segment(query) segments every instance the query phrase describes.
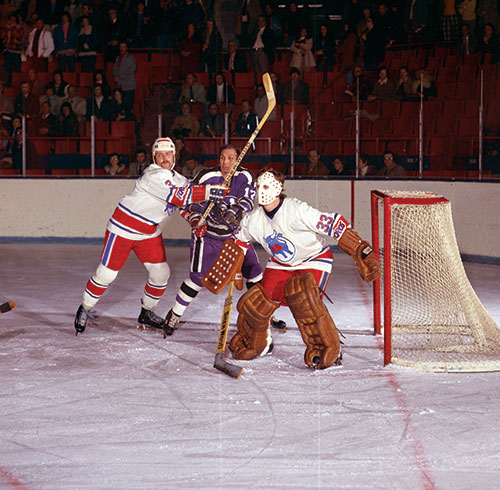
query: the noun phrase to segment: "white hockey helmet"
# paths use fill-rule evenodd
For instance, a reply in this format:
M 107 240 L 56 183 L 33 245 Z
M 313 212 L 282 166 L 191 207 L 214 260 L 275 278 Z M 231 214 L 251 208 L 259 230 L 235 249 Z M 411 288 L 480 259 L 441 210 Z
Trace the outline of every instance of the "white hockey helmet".
M 258 204 L 262 205 L 266 205 L 272 203 L 281 193 L 283 189 L 283 183 L 278 180 L 273 173 L 266 171 L 259 176 L 257 180 L 257 194 Z
M 152 147 L 152 154 L 153 160 L 156 164 L 155 157 L 156 152 L 163 151 L 172 151 L 174 158 L 174 165 L 175 163 L 175 158 L 176 148 L 174 142 L 168 136 L 163 138 L 157 138 L 154 143 Z

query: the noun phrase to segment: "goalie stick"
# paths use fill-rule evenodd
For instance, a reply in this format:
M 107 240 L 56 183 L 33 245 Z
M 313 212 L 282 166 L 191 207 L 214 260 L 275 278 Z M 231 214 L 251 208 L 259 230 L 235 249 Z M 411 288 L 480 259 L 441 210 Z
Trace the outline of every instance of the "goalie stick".
M 268 102 L 268 107 L 265 113 L 244 147 L 241 151 L 232 168 L 224 180 L 223 185 L 228 186 L 235 172 L 255 139 L 267 120 L 276 105 L 276 100 L 272 82 L 269 74 L 264 72 L 262 79 Z M 215 203 L 211 201 L 204 212 L 200 221 L 200 224 L 204 224 L 207 217 Z
M 217 344 L 217 346 L 214 363 L 214 367 L 218 370 L 236 379 L 238 379 L 243 370 L 241 367 L 228 363 L 223 358 L 225 348 L 229 324 L 233 301 L 233 294 L 234 280 L 232 280 L 229 286 L 228 294 L 225 300 Z
M 13 301 L 9 301 L 0 305 L 0 314 L 5 313 L 14 309 L 15 308 L 15 304 Z

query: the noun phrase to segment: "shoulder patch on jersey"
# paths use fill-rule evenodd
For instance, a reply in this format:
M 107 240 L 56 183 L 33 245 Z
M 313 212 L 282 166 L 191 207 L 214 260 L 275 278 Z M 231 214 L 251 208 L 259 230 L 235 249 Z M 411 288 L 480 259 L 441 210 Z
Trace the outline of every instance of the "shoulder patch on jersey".
M 281 262 L 286 263 L 292 261 L 296 254 L 296 248 L 294 244 L 281 233 L 279 233 L 274 230 L 272 234 L 265 237 L 265 241 L 272 256 Z

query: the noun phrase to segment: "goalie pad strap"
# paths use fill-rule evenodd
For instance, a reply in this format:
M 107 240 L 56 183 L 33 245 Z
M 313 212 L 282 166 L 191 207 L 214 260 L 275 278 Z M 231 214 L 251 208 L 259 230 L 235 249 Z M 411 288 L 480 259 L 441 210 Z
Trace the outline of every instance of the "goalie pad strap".
M 362 278 L 367 282 L 374 281 L 380 277 L 380 265 L 370 245 L 366 241 L 362 240 L 356 232 L 349 227 L 343 234 L 338 243 L 339 248 L 354 258 L 355 263 Z
M 243 360 L 251 360 L 258 356 L 266 353 L 271 343 L 271 338 L 269 330 L 270 319 L 275 310 L 279 307 L 279 303 L 274 302 L 268 298 L 260 284 L 255 284 L 246 293 L 242 295 L 237 305 L 237 309 L 239 313 L 237 323 L 237 331 L 231 340 L 229 347 L 232 353 L 234 359 Z
M 292 276 L 286 281 L 284 293 L 288 304 L 301 333 L 302 338 L 307 347 L 303 359 L 308 367 L 315 369 L 324 369 L 333 365 L 340 355 L 340 341 L 335 324 L 321 298 L 318 287 L 311 272 Z
M 218 256 L 213 265 L 201 280 L 202 285 L 212 293 L 217 294 L 224 289 L 225 286 L 234 279 L 237 273 L 240 272 L 244 259 L 244 252 L 233 240 L 227 239 L 224 243 L 222 248 Z

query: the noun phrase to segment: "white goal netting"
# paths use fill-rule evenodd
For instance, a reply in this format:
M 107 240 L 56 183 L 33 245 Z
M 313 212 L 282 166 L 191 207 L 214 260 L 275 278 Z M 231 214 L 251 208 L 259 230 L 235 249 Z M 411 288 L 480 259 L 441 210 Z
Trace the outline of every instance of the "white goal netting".
M 500 370 L 500 330 L 481 303 L 467 278 L 458 249 L 452 218 L 450 201 L 431 204 L 391 204 L 390 209 L 390 230 L 391 257 L 390 276 L 391 292 L 383 294 L 384 302 L 390 301 L 391 315 L 391 345 L 390 362 L 429 371 L 458 371 L 471 372 Z M 441 197 L 431 193 L 399 191 L 383 191 L 384 195 L 406 199 Z M 380 206 L 379 217 L 383 217 L 383 210 Z

